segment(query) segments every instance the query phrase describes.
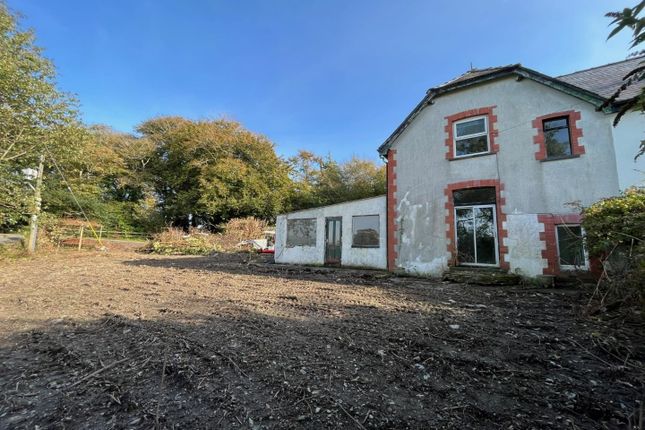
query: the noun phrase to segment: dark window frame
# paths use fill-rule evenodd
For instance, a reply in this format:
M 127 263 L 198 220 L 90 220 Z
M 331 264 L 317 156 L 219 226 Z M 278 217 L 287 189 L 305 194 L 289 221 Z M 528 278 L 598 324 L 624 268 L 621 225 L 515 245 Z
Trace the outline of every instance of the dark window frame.
M 572 158 L 576 157 L 573 152 L 573 145 L 571 131 L 571 123 L 569 115 L 565 115 L 563 116 L 558 116 L 554 117 L 546 118 L 542 120 L 542 132 L 544 135 L 544 145 L 546 157 L 543 161 L 555 160 L 560 159 Z M 546 139 L 546 133 L 549 131 L 558 130 L 562 130 L 567 129 L 568 142 L 569 146 L 569 154 L 563 155 L 549 155 L 548 151 L 548 147 Z M 560 126 L 546 129 L 546 124 L 550 122 L 560 121 L 558 120 L 566 120 L 566 126 Z
M 452 199 L 454 207 L 458 207 L 493 204 L 497 204 L 497 191 L 495 187 L 476 187 L 456 189 L 452 191 Z M 489 198 L 480 199 L 474 198 L 478 192 L 490 193 Z M 470 197 L 470 199 L 466 198 Z
M 352 218 L 351 233 L 352 231 L 352 243 L 351 248 L 370 248 L 372 249 L 381 247 L 381 223 L 380 214 L 365 214 L 363 215 L 353 215 Z M 361 217 L 377 217 L 378 223 L 378 245 L 356 245 L 354 241 L 355 236 L 354 225 L 354 219 Z
M 570 223 L 555 224 L 555 230 L 557 253 L 557 259 L 558 265 L 562 271 L 583 270 L 589 270 L 589 257 L 585 246 L 584 239 L 585 234 L 584 229 L 581 224 Z M 580 228 L 580 243 L 584 264 L 579 265 L 563 264 L 561 260 L 561 256 L 560 229 Z

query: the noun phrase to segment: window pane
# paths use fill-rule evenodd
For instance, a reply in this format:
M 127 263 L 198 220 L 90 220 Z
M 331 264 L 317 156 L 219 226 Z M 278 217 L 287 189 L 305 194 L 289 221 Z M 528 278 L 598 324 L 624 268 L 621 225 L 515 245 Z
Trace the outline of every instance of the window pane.
M 316 221 L 315 217 L 310 219 L 293 219 L 287 220 L 287 236 L 286 245 L 287 247 L 306 246 L 316 246 Z
M 555 128 L 567 128 L 568 126 L 568 119 L 566 118 L 558 118 L 556 119 L 546 120 L 543 122 L 544 128 L 544 130 L 549 130 Z
M 475 263 L 474 223 L 473 214 L 473 209 L 469 208 L 470 209 L 457 209 L 456 212 L 457 247 L 458 254 L 457 258 L 460 263 Z
M 370 215 L 368 216 L 354 216 L 352 225 L 353 239 L 352 245 L 356 247 L 379 247 L 379 232 L 380 228 L 379 219 L 379 215 Z
M 459 156 L 488 152 L 488 138 L 487 134 L 482 136 L 465 139 L 457 140 L 456 145 L 456 155 Z
M 573 266 L 585 266 L 585 260 L 582 235 L 581 226 L 557 226 L 559 257 L 560 265 Z
M 456 190 L 453 193 L 454 206 L 464 206 L 484 204 L 492 204 L 496 203 L 496 195 L 494 187 L 483 187 L 479 188 Z
M 558 157 L 571 155 L 571 148 L 568 128 L 564 128 L 562 129 L 557 129 L 544 132 L 547 152 L 547 157 Z
M 480 118 L 475 120 L 463 122 L 456 124 L 456 136 L 458 137 L 485 132 L 485 118 Z
M 475 208 L 475 215 L 476 237 L 477 259 L 477 263 L 482 264 L 495 264 L 496 262 L 495 234 L 494 229 L 495 228 L 493 211 L 493 207 L 488 207 L 484 208 Z

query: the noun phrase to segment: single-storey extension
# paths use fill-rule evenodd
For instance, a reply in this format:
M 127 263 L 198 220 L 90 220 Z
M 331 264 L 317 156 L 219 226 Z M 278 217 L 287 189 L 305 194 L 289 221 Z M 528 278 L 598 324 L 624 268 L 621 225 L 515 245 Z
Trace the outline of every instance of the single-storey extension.
M 281 263 L 319 265 L 337 265 L 383 269 L 387 269 L 386 240 L 386 197 L 385 195 L 310 209 L 277 216 L 276 228 L 275 261 Z

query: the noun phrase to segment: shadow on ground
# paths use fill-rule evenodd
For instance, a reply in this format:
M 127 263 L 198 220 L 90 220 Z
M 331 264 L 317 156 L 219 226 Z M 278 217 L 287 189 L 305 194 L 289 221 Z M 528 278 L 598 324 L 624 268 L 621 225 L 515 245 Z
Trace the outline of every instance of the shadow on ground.
M 323 313 L 315 303 L 302 304 L 296 295 L 264 299 L 262 290 L 256 292 L 258 303 L 267 302 L 265 311 L 255 311 L 244 303 L 195 296 L 195 306 L 212 308 L 212 312 L 193 315 L 172 307 L 159 309 L 159 318 L 136 319 L 113 314 L 91 321 L 55 320 L 29 331 L 13 334 L 0 345 L 0 428 L 346 428 L 581 428 L 626 426 L 643 391 L 642 375 L 607 351 L 585 349 L 591 332 L 598 328 L 576 320 L 569 297 L 532 294 L 517 295 L 470 289 L 471 300 L 460 305 L 451 294 L 452 305 L 435 309 L 386 309 L 360 304 L 327 305 Z M 146 260 L 136 264 L 165 264 Z M 182 259 L 172 259 L 173 264 L 182 265 Z M 292 306 L 291 313 L 278 312 Z

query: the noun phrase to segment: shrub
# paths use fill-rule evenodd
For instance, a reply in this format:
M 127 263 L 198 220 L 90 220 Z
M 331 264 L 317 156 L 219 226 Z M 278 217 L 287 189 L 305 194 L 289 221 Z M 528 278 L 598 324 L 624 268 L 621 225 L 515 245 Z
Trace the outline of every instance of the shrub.
M 196 229 L 192 229 L 187 232 L 177 228 L 170 228 L 154 236 L 148 248 L 150 252 L 167 255 L 207 255 L 217 252 L 235 252 L 245 249 L 239 246 L 240 242 L 249 239 L 257 239 L 263 237 L 263 233 L 267 228 L 267 222 L 251 217 L 230 220 L 222 227 L 222 232 L 214 234 Z
M 603 264 L 603 274 L 592 297 L 601 297 L 598 309 L 621 306 L 627 304 L 638 304 L 645 310 L 645 189 L 630 189 L 619 196 L 602 200 L 583 210 L 583 226 L 585 230 L 587 248 L 591 256 L 599 258 Z
M 150 245 L 149 250 L 154 253 L 166 255 L 207 255 L 220 250 L 219 245 L 215 239 L 215 235 L 201 232 L 195 229 L 193 229 L 187 233 L 181 229 L 175 228 L 167 228 L 169 229 L 155 235 Z
M 268 227 L 267 222 L 253 217 L 248 217 L 244 218 L 236 218 L 229 221 L 222 226 L 223 231 L 220 237 L 220 243 L 223 249 L 227 251 L 234 251 L 240 249 L 238 245 L 241 241 L 252 239 L 258 239 L 264 237 L 264 232 Z
M 642 247 L 645 233 L 645 189 L 632 189 L 625 192 L 620 196 L 602 200 L 585 209 L 583 213 L 583 225 L 586 235 L 586 243 L 589 253 L 593 256 L 601 256 L 609 253 L 617 247 Z

